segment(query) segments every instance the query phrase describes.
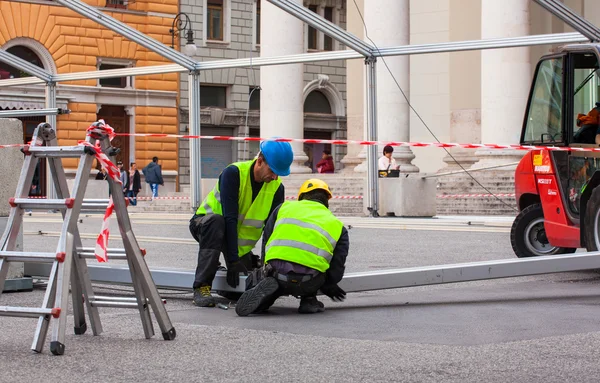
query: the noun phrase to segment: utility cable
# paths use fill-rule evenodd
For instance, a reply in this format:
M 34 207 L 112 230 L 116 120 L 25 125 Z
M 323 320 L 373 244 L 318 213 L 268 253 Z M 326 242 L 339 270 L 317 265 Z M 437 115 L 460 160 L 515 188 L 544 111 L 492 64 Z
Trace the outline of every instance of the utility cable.
M 366 37 L 373 45 L 379 54 L 381 59 L 390 75 L 410 108 L 435 140 L 439 143 L 441 142 L 428 126 L 420 115 L 412 105 L 402 88 L 389 67 L 375 42 L 369 37 L 365 20 L 355 0 L 352 0 L 354 4 L 362 22 L 365 32 Z M 457 161 L 447 148 L 442 147 L 450 157 L 472 180 L 489 194 L 506 206 L 516 212 L 519 212 L 514 207 L 508 204 L 478 181 L 474 176 Z

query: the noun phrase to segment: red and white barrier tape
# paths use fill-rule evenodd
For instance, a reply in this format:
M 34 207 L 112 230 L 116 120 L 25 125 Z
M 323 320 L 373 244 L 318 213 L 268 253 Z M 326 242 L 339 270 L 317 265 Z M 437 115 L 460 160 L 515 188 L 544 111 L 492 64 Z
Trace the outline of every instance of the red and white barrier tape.
M 23 147 L 27 145 L 28 144 L 7 144 L 3 145 L 0 145 L 0 149 L 3 148 L 21 147 Z
M 527 150 L 540 150 L 573 151 L 584 152 L 589 151 L 596 152 L 600 152 L 600 148 L 544 146 L 512 144 L 486 144 L 464 143 L 422 142 L 384 141 L 346 140 L 311 139 L 289 138 L 271 138 L 249 137 L 221 136 L 195 135 L 162 134 L 156 133 L 115 133 L 113 129 L 106 124 L 106 126 L 112 130 L 108 133 L 111 138 L 118 136 L 151 137 L 162 138 L 197 139 L 229 141 L 251 141 L 257 142 L 264 141 L 293 142 L 313 144 L 350 145 L 352 144 L 364 146 L 380 145 L 382 146 L 386 145 L 402 147 L 426 147 L 449 148 L 480 149 Z M 7 145 L 0 145 L 0 148 L 19 147 L 25 146 L 25 144 L 11 144 Z M 87 131 L 93 131 L 96 126 L 91 126 Z
M 251 141 L 258 142 L 262 141 L 293 142 L 312 144 L 347 145 L 352 144 L 367 146 L 380 145 L 415 147 L 461 148 L 472 149 L 493 149 L 516 150 L 540 150 L 542 149 L 564 151 L 589 151 L 600 152 L 600 147 L 596 148 L 568 147 L 507 144 L 485 144 L 463 143 L 420 142 L 385 141 L 349 140 L 308 139 L 294 138 L 273 138 L 222 136 L 194 135 L 162 134 L 157 133 L 115 133 L 115 136 L 153 137 L 166 138 L 199 139 L 229 141 Z
M 95 255 L 98 262 L 108 262 L 107 248 L 108 250 L 109 231 L 110 217 L 112 215 L 114 208 L 114 204 L 112 198 L 110 198 L 110 201 L 105 213 L 103 220 L 101 231 L 97 239 L 95 249 Z
M 496 197 L 515 197 L 515 193 L 500 193 L 498 194 L 455 194 L 437 195 L 438 200 L 439 199 L 458 198 L 475 198 Z

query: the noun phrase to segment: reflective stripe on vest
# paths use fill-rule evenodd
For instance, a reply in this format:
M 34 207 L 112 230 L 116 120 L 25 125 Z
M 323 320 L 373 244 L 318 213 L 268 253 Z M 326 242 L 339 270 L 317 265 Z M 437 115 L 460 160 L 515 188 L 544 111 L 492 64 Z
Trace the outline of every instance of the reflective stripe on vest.
M 239 169 L 240 183 L 238 194 L 238 220 L 237 224 L 238 240 L 238 255 L 241 257 L 251 251 L 262 234 L 264 223 L 267 218 L 271 208 L 275 194 L 281 183 L 279 179 L 263 184 L 259 192 L 254 201 L 252 201 L 252 189 L 250 175 L 250 171 L 255 160 L 231 164 Z M 220 194 L 219 183 L 218 181 L 213 190 L 209 193 L 196 212 L 196 214 L 214 214 L 223 215 Z
M 272 233 L 266 245 L 265 263 L 273 259 L 277 259 L 295 263 L 323 272 L 327 270 L 333 256 L 333 251 L 341 235 L 343 224 L 330 212 L 328 208 L 317 202 L 305 200 L 301 201 L 287 201 L 282 205 L 277 214 L 277 219 Z

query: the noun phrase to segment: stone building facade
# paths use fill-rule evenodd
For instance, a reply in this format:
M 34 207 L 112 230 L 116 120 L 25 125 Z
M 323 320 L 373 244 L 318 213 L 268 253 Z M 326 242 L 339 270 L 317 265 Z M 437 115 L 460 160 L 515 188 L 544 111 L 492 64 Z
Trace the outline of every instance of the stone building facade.
M 182 0 L 180 10 L 188 15 L 191 21 L 197 52 L 194 58 L 203 61 L 257 57 L 261 56 L 261 42 L 271 37 L 260 32 L 265 30 L 264 7 L 274 7 L 265 1 L 255 0 Z M 201 71 L 201 129 L 203 135 L 246 136 L 265 137 L 260 128 L 260 100 L 265 86 L 261 81 L 261 68 L 251 67 Z M 303 88 L 297 96 L 301 103 L 300 108 L 304 108 L 304 138 L 345 138 L 346 124 L 346 67 L 342 60 L 303 65 Z M 258 143 L 237 143 L 202 140 L 202 178 L 216 178 L 223 167 L 233 161 L 251 158 L 258 152 Z M 306 7 L 330 19 L 343 28 L 346 24 L 346 0 L 310 0 L 303 3 Z M 305 26 L 300 32 L 304 42 L 303 53 L 342 49 L 342 45 Z M 307 145 L 302 148 L 306 155 L 303 162 L 308 172 L 312 171 L 323 150 L 332 150 L 338 169 L 341 165 L 340 161 L 346 154 L 345 148 L 319 145 Z M 185 134 L 189 132 L 188 119 L 189 108 L 187 74 L 181 74 L 180 117 L 180 133 Z M 189 141 L 181 139 L 179 157 L 179 177 L 181 185 L 189 185 Z M 183 33 L 180 40 L 182 49 L 187 42 Z M 216 15 L 222 15 L 219 25 L 215 20 Z

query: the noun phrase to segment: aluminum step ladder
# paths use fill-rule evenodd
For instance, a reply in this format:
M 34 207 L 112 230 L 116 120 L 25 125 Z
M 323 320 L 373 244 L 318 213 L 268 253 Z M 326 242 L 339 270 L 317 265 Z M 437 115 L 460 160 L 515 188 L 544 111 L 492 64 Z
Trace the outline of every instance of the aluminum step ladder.
M 127 260 L 136 297 L 109 297 L 95 295 L 88 272 L 86 258 L 94 258 L 94 248 L 83 248 L 77 225 L 81 209 L 105 211 L 110 200 L 83 200 L 92 165 L 99 147 L 102 153 L 114 156 L 118 150 L 111 147 L 109 135 L 104 121 L 92 124 L 93 130 L 88 135 L 83 146 L 58 147 L 55 128 L 46 123 L 39 124 L 35 130 L 30 144 L 22 149 L 25 158 L 15 196 L 9 200 L 11 209 L 6 229 L 0 240 L 0 296 L 7 276 L 9 262 L 32 262 L 52 264 L 50 275 L 41 307 L 16 307 L 0 306 L 0 316 L 7 316 L 39 318 L 32 346 L 33 351 L 41 353 L 51 323 L 50 350 L 55 355 L 64 355 L 69 288 L 72 293 L 75 334 L 84 334 L 87 329 L 84 307 L 87 311 L 93 334 L 98 335 L 103 331 L 97 307 L 131 308 L 139 310 L 145 338 L 152 338 L 154 332 L 150 311 L 151 307 L 165 340 L 173 340 L 176 334 L 143 256 L 145 252 L 139 246 L 133 233 L 121 184 L 109 177 L 108 182 L 120 231 L 125 249 L 108 249 L 109 258 Z M 25 210 L 60 210 L 64 220 L 56 251 L 45 250 L 32 252 L 16 251 L 17 237 L 23 223 L 23 215 Z M 29 199 L 28 196 L 36 166 L 40 158 L 47 159 L 56 192 L 56 199 Z M 71 196 L 61 158 L 80 158 Z

